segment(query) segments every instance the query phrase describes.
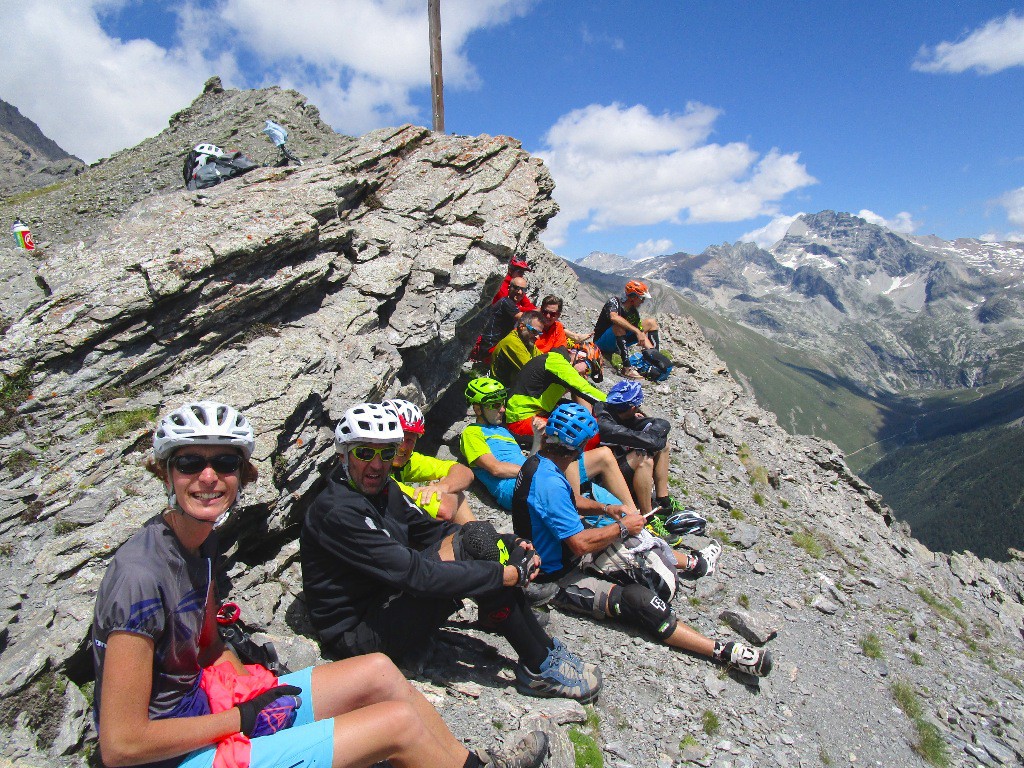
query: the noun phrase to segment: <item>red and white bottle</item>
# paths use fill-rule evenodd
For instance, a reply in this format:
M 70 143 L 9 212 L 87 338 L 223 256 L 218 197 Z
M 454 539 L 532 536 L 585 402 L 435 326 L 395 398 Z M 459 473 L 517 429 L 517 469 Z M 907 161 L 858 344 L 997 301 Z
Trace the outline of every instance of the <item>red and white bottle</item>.
M 29 251 L 35 250 L 35 245 L 29 228 L 18 218 L 11 227 L 11 232 L 14 238 L 16 246 Z

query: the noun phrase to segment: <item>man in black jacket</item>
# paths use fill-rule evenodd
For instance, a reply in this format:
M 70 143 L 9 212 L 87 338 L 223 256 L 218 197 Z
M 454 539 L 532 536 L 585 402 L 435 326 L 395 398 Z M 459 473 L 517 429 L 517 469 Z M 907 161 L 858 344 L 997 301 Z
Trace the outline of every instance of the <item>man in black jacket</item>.
M 423 647 L 437 628 L 469 597 L 478 603 L 482 627 L 505 636 L 520 657 L 516 669 L 516 687 L 525 694 L 594 700 L 601 686 L 601 673 L 595 665 L 583 663 L 558 641 L 545 635 L 525 600 L 524 589 L 536 575 L 539 563 L 531 544 L 509 534 L 498 535 L 489 523 L 474 521 L 463 526 L 430 517 L 400 490 L 390 475 L 391 462 L 404 435 L 395 411 L 377 404 L 359 404 L 346 411 L 335 432 L 335 444 L 342 461 L 305 517 L 300 543 L 304 590 L 310 617 L 324 647 L 343 657 L 382 651 L 397 661 L 414 649 Z

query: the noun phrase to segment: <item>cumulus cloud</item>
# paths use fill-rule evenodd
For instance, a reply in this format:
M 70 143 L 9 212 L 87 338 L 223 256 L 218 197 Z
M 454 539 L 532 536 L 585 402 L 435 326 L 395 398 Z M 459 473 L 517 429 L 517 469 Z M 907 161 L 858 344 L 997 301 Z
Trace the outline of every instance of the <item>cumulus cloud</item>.
M 990 20 L 979 28 L 968 33 L 956 42 L 942 42 L 932 46 L 922 46 L 912 66 L 917 71 L 939 73 L 961 73 L 971 69 L 981 74 L 992 74 L 1011 67 L 1024 65 L 1024 18 L 1011 11 L 1006 16 Z
M 632 259 L 637 260 L 659 255 L 669 254 L 674 245 L 671 240 L 662 238 L 657 240 L 651 239 L 638 243 L 628 252 L 627 256 Z
M 608 105 L 591 105 L 562 116 L 549 130 L 544 139 L 546 148 L 537 153 L 548 164 L 556 183 L 555 197 L 562 211 L 549 224 L 544 240 L 552 248 L 561 245 L 572 222 L 586 221 L 589 232 L 622 225 L 646 225 L 664 222 L 679 223 L 731 222 L 776 213 L 776 202 L 790 191 L 817 182 L 799 161 L 798 153 L 784 154 L 775 149 L 762 156 L 745 143 L 716 144 L 707 142 L 720 111 L 699 103 L 690 103 L 682 114 L 653 115 L 642 105 L 628 107 L 615 103 Z
M 166 48 L 148 39 L 118 39 L 103 28 L 100 14 L 113 14 L 136 0 L 23 0 L 0 4 L 0 25 L 11 33 L 0 51 L 0 92 L 63 147 L 89 161 L 135 143 L 165 128 L 168 117 L 196 97 L 208 76 L 219 73 L 228 87 L 255 87 L 276 84 L 297 89 L 316 102 L 324 118 L 339 131 L 356 134 L 386 124 L 422 119 L 410 96 L 415 89 L 429 88 L 427 21 L 423 0 L 294 0 L 285 4 L 277 0 L 185 0 L 178 5 L 175 41 Z M 445 0 L 442 21 L 445 87 L 472 88 L 480 79 L 464 51 L 467 38 L 476 30 L 498 25 L 529 10 L 535 0 Z
M 1004 193 L 995 203 L 1004 209 L 1009 223 L 1018 227 L 1024 228 L 1024 187 Z M 989 242 L 1024 241 L 1024 231 L 1019 230 L 1001 233 L 991 232 L 981 235 L 979 239 Z
M 907 212 L 901 212 L 891 219 L 887 219 L 880 215 L 867 209 L 863 209 L 856 215 L 870 223 L 885 227 L 895 232 L 903 234 L 911 234 L 921 225 L 917 222 L 913 221 L 911 214 Z
M 779 215 L 774 218 L 766 225 L 760 228 L 744 234 L 739 238 L 739 242 L 752 242 L 761 248 L 766 249 L 773 245 L 785 236 L 791 224 L 800 216 L 805 214 L 801 212 L 791 216 L 787 215 Z

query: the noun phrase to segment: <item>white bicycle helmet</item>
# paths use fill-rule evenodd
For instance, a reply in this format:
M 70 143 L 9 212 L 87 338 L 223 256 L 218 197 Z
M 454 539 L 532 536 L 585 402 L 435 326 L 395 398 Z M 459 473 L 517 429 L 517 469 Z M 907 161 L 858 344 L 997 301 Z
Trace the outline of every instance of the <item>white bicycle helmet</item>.
M 247 461 L 251 456 L 255 445 L 254 432 L 247 419 L 232 407 L 213 401 L 201 401 L 186 404 L 161 419 L 154 434 L 154 455 L 159 460 L 166 460 L 179 447 L 194 445 L 220 445 L 238 448 Z
M 201 155 L 208 155 L 219 158 L 225 155 L 224 151 L 215 145 L 206 143 L 200 143 L 193 148 L 195 152 Z
M 362 403 L 349 408 L 344 414 L 335 429 L 335 447 L 339 454 L 346 454 L 345 446 L 352 444 L 382 444 L 401 443 L 404 438 L 404 433 L 397 413 L 392 409 L 380 404 Z
M 409 401 L 400 399 L 391 399 L 383 402 L 382 405 L 391 409 L 397 413 L 403 430 L 409 432 L 421 435 L 425 433 L 425 420 L 424 415 L 419 407 L 415 404 Z

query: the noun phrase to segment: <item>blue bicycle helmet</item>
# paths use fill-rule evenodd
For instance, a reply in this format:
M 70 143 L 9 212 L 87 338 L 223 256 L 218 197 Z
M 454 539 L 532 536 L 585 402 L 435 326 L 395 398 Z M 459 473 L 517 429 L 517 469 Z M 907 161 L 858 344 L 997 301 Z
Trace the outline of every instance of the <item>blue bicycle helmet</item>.
M 545 429 L 548 439 L 579 451 L 592 438 L 598 434 L 598 424 L 596 420 L 586 408 L 576 403 L 564 403 L 556 408 L 550 415 Z
M 672 533 L 679 536 L 691 534 L 698 535 L 703 535 L 706 529 L 707 520 L 696 512 L 689 510 L 671 515 L 665 522 L 665 527 Z
M 635 406 L 639 407 L 642 403 L 644 397 L 641 385 L 635 381 L 624 380 L 615 384 L 610 390 L 607 396 L 606 403 L 609 406 L 616 407 Z

